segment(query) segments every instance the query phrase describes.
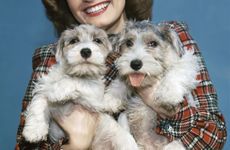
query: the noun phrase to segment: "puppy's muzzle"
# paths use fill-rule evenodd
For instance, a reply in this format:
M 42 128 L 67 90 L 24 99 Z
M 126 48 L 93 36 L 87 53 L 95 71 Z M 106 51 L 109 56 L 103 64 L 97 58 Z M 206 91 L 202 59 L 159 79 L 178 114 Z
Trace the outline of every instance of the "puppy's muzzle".
M 82 57 L 86 59 L 90 57 L 92 53 L 91 49 L 87 48 L 82 48 L 84 49 L 81 49 L 80 53 Z
M 137 59 L 133 60 L 132 60 L 130 64 L 130 67 L 136 71 L 137 71 L 142 68 L 143 64 L 143 62 L 141 60 Z

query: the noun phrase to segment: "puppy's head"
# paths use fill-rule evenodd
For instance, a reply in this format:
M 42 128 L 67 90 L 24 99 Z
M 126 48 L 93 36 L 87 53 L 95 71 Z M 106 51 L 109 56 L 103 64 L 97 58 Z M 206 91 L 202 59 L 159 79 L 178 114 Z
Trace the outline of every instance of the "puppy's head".
M 106 69 L 105 66 L 105 60 L 108 54 L 112 49 L 112 47 L 108 39 L 106 32 L 101 29 L 94 27 L 96 26 L 88 25 L 82 25 L 72 28 L 74 29 L 69 29 L 63 32 L 58 42 L 56 54 L 56 58 L 57 62 L 61 64 L 65 69 L 66 73 L 73 76 L 94 76 L 103 75 Z
M 177 54 L 181 46 L 176 33 L 163 27 L 154 26 L 150 22 L 146 21 L 140 22 L 128 22 L 126 27 L 122 34 L 117 48 L 121 52 L 121 57 L 116 61 L 120 75 L 126 79 L 133 87 L 143 87 L 151 85 L 162 77 L 167 70 L 171 66 L 176 63 L 179 58 L 178 54 Z

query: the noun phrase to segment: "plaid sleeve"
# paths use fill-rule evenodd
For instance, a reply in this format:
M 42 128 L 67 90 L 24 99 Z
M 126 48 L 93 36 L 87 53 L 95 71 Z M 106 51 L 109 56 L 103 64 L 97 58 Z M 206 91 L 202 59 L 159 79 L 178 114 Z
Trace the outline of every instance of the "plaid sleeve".
M 18 127 L 17 136 L 17 142 L 15 148 L 15 150 L 32 150 L 36 149 L 43 150 L 58 150 L 60 149 L 60 145 L 59 143 L 55 144 L 51 143 L 48 139 L 47 141 L 42 141 L 38 143 L 32 143 L 26 142 L 22 135 L 22 133 L 24 126 L 25 122 L 25 118 L 24 113 L 28 105 L 31 101 L 32 97 L 32 91 L 34 87 L 34 83 L 36 82 L 38 77 L 42 74 L 47 73 L 49 67 L 56 63 L 54 55 L 55 44 L 49 44 L 51 45 L 44 46 L 36 50 L 33 56 L 32 62 L 33 66 L 33 70 L 32 75 L 27 88 L 26 91 L 25 95 L 22 102 L 22 109 L 20 117 L 20 122 Z
M 199 59 L 200 70 L 196 78 L 201 81 L 195 90 L 193 90 L 192 95 L 194 101 L 196 105 L 194 108 L 187 103 L 187 99 L 181 104 L 182 106 L 181 110 L 173 118 L 169 118 L 165 120 L 161 120 L 161 127 L 157 128 L 157 132 L 164 135 L 168 137 L 171 141 L 179 138 L 187 149 L 193 149 L 197 150 L 204 149 L 221 149 L 226 141 L 227 132 L 223 115 L 219 112 L 217 100 L 217 95 L 213 85 L 208 74 L 208 72 L 203 59 L 196 43 L 193 39 L 188 32 L 187 26 L 184 23 L 172 21 L 162 23 L 166 25 L 171 29 L 176 31 L 185 49 L 194 49 L 194 53 Z

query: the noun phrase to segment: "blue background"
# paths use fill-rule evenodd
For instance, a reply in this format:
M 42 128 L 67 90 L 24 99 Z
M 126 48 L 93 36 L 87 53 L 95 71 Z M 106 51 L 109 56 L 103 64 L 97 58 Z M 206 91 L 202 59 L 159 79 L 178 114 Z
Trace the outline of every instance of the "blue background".
M 40 0 L 24 0 L 19 2 L 18 0 L 0 0 L 0 57 L 0 96 L 1 94 L 0 116 L 1 120 L 0 125 L 0 150 L 10 150 L 14 149 L 17 128 L 19 123 L 19 116 L 21 109 L 21 102 L 31 74 L 31 58 L 35 48 L 39 47 L 42 45 L 54 42 L 56 39 L 51 23 L 46 19 L 43 7 Z M 230 121 L 229 101 L 230 101 L 230 32 L 230 0 L 223 0 L 219 1 L 215 0 L 196 0 L 192 1 L 178 0 L 156 0 L 154 7 L 154 22 L 156 23 L 165 20 L 178 20 L 185 21 L 189 26 L 191 34 L 198 43 L 206 62 L 212 80 L 217 90 L 219 98 L 219 105 L 221 110 L 224 115 L 228 126 Z M 225 146 L 225 150 L 230 149 L 230 144 L 228 141 Z

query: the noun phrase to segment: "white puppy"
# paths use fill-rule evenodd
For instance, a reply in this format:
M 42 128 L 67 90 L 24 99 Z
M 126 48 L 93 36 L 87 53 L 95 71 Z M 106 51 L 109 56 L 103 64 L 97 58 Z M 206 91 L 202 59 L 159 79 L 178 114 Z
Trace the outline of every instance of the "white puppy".
M 107 112 L 111 113 L 119 111 L 123 105 L 123 101 L 113 101 L 113 99 L 109 99 L 114 93 L 104 95 L 105 87 L 104 83 L 102 79 L 106 71 L 105 60 L 112 48 L 107 36 L 104 31 L 93 26 L 87 25 L 81 25 L 72 29 L 66 30 L 61 36 L 57 48 L 56 57 L 58 64 L 52 67 L 48 74 L 41 77 L 36 84 L 33 93 L 33 98 L 31 104 L 28 106 L 25 125 L 23 132 L 25 139 L 31 142 L 37 142 L 41 140 L 45 140 L 48 133 L 51 140 L 55 142 L 66 135 L 52 119 L 52 114 L 69 115 L 72 111 L 75 104 L 80 105 L 92 112 L 98 113 L 97 126 L 96 132 L 92 144 L 89 148 L 96 149 L 135 150 L 137 149 L 137 145 L 131 134 L 124 129 L 109 115 L 102 112 Z
M 141 22 L 129 22 L 126 28 L 119 39 L 116 46 L 121 55 L 116 61 L 117 66 L 120 78 L 113 82 L 110 88 L 117 91 L 116 92 L 121 99 L 125 99 L 125 94 L 128 98 L 128 103 L 127 110 L 120 117 L 119 121 L 126 129 L 130 130 L 138 144 L 140 149 L 150 150 L 155 149 L 169 149 L 174 147 L 176 149 L 185 149 L 179 140 L 168 144 L 166 138 L 158 135 L 154 132 L 156 125 L 156 114 L 152 108 L 156 108 L 163 114 L 175 113 L 177 109 L 178 104 L 183 101 L 183 97 L 191 92 L 197 85 L 196 76 L 199 69 L 198 64 L 197 57 L 193 55 L 194 51 L 185 51 L 182 49 L 180 41 L 176 33 L 163 27 L 155 26 L 146 20 Z M 149 87 L 153 87 L 151 94 L 152 100 L 143 102 L 137 93 L 138 90 L 141 90 Z M 179 57 L 179 51 L 184 51 L 183 55 Z

